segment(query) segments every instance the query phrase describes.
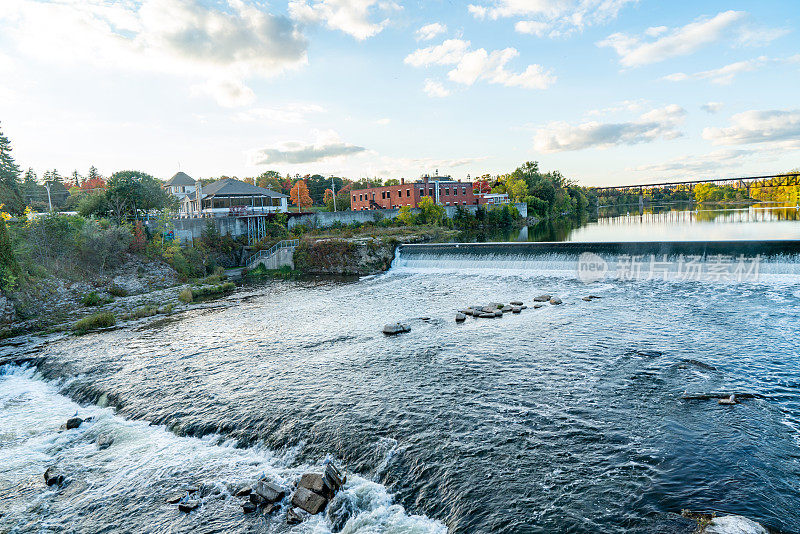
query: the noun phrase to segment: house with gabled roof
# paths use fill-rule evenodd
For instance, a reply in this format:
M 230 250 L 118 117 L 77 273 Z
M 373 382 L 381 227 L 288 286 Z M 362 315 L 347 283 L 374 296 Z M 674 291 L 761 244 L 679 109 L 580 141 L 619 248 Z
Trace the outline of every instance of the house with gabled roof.
M 181 171 L 179 171 L 163 185 L 164 190 L 176 197 L 181 201 L 188 195 L 194 195 L 196 190 L 197 182 L 187 174 Z
M 198 181 L 194 195 L 185 197 L 181 200 L 179 217 L 210 217 L 267 214 L 272 213 L 288 213 L 288 196 L 269 189 L 263 188 L 238 180 L 230 178 L 224 178 L 203 187 Z

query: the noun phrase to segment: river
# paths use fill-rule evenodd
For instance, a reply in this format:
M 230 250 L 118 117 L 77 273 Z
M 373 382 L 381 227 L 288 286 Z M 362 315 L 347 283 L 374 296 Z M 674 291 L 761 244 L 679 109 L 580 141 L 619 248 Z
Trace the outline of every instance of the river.
M 347 510 L 346 521 L 320 514 L 292 531 L 365 533 L 582 532 L 687 532 L 675 515 L 684 509 L 742 514 L 784 532 L 800 532 L 800 321 L 800 259 L 795 252 L 764 257 L 759 269 L 742 277 L 627 276 L 585 280 L 576 275 L 581 244 L 573 250 L 501 249 L 487 252 L 403 248 L 388 273 L 354 280 L 321 279 L 277 281 L 243 287 L 227 298 L 179 314 L 90 335 L 16 339 L 3 343 L 1 355 L 36 357 L 37 365 L 3 365 L 0 385 L 0 532 L 282 532 L 289 529 L 280 515 L 269 518 L 244 515 L 231 489 L 263 473 L 285 482 L 330 457 L 352 474 L 332 509 Z M 455 311 L 469 305 L 532 299 L 543 292 L 559 296 L 564 302 L 494 319 L 453 320 Z M 188 483 L 202 485 L 205 497 L 199 510 L 183 515 L 163 498 Z M 730 212 L 715 224 L 788 224 L 784 230 L 764 229 L 775 238 L 797 239 L 800 226 L 787 208 L 787 218 L 771 213 L 765 221 L 739 221 Z M 635 225 L 615 225 L 603 218 L 569 230 L 573 241 L 612 241 L 596 237 L 614 227 L 620 242 Z M 41 475 L 50 464 L 67 470 L 72 483 L 60 490 L 46 489 Z M 689 396 L 719 392 L 754 393 L 732 407 Z M 384 322 L 407 321 L 412 331 L 392 338 L 380 333 Z M 75 413 L 96 418 L 77 429 L 59 432 L 57 427 Z M 101 452 L 93 442 L 101 432 L 114 436 L 114 445 Z M 620 259 L 598 248 L 597 256 L 611 265 Z M 663 241 L 656 216 L 650 235 Z M 716 233 L 715 239 L 744 239 L 729 232 Z

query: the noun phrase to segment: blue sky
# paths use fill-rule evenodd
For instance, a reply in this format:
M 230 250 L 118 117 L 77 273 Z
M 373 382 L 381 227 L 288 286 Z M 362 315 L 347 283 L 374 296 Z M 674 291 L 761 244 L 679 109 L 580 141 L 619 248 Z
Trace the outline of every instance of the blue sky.
M 4 0 L 0 23 L 0 120 L 21 165 L 40 171 L 55 167 L 65 174 L 95 165 L 104 173 L 134 167 L 164 178 L 181 169 L 196 177 L 226 175 L 253 176 L 271 168 L 282 172 L 413 178 L 435 170 L 461 178 L 509 172 L 526 160 L 538 160 L 542 169 L 559 171 L 585 185 L 640 183 L 680 178 L 774 173 L 800 167 L 800 37 L 794 29 L 800 21 L 800 1 L 778 1 L 493 0 L 404 2 L 400 0 L 292 0 L 285 2 L 170 0 Z

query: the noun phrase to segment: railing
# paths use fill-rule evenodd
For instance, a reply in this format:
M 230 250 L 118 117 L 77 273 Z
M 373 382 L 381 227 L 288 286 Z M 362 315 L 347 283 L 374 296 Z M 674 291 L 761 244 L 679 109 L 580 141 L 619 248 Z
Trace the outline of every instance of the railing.
M 299 239 L 292 240 L 283 240 L 277 243 L 267 250 L 262 250 L 248 257 L 244 260 L 243 265 L 248 266 L 261 259 L 270 257 L 278 251 L 285 248 L 296 247 L 299 243 Z

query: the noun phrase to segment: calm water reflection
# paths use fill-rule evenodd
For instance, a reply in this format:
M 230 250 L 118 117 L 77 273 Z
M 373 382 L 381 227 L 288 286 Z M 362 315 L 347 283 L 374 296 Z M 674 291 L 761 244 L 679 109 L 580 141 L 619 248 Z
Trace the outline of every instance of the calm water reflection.
M 749 206 L 718 206 L 708 207 L 693 205 L 649 206 L 640 211 L 638 206 L 615 208 L 604 208 L 580 220 L 565 218 L 547 221 L 499 236 L 493 237 L 511 241 L 575 241 L 582 242 L 605 241 L 660 241 L 800 239 L 800 209 L 793 206 L 766 204 L 756 204 Z M 491 239 L 475 239 L 481 241 Z

